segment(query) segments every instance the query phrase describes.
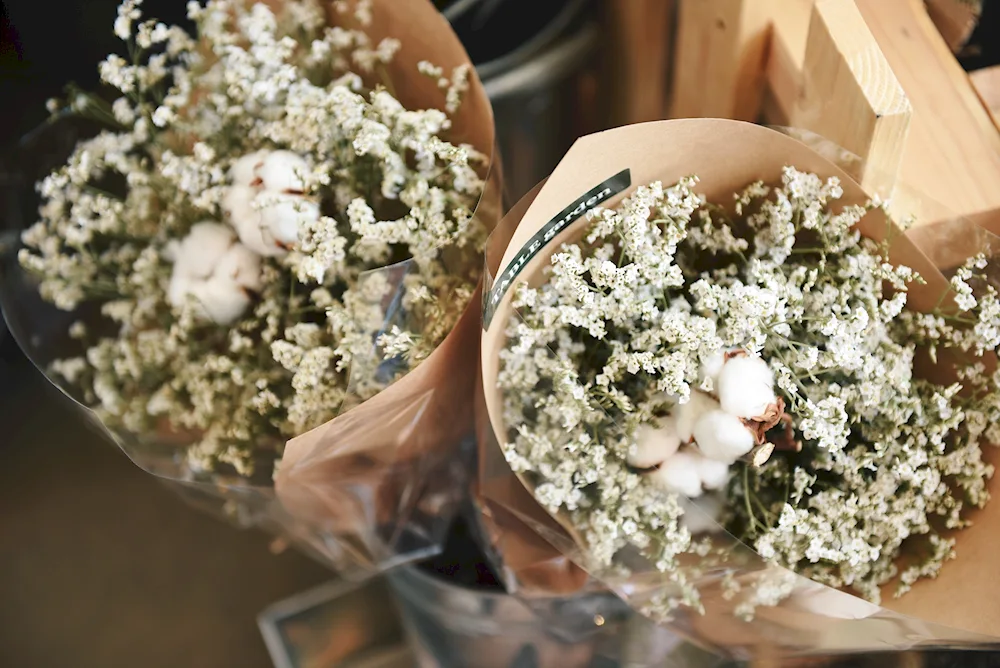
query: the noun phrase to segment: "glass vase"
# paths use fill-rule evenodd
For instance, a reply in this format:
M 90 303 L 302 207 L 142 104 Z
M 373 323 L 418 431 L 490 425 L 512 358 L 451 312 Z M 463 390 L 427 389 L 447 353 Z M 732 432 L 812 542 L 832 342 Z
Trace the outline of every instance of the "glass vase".
M 583 593 L 572 597 L 525 600 L 500 592 L 463 587 L 423 570 L 418 566 L 408 565 L 390 571 L 387 576 L 417 663 L 422 668 L 453 668 L 474 666 L 480 668 L 600 668 L 656 666 L 716 666 L 720 661 L 694 650 L 697 657 L 689 656 L 692 648 L 666 629 L 657 626 L 631 611 L 614 595 L 604 592 Z

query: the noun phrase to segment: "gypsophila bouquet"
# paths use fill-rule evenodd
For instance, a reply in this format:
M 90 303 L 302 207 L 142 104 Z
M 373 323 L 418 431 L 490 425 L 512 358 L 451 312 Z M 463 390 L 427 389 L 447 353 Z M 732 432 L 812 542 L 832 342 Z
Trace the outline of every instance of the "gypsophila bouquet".
M 779 185 L 753 182 L 730 201 L 711 202 L 696 192 L 697 178 L 640 186 L 614 209 L 595 208 L 582 241 L 559 246 L 539 281 L 517 283 L 497 380 L 503 395 L 504 455 L 544 508 L 567 519 L 593 567 L 629 571 L 616 557 L 639 549 L 681 592 L 660 602 L 661 612 L 683 604 L 699 607 L 697 590 L 682 564 L 688 555 L 709 560 L 709 544 L 697 537 L 718 522 L 767 560 L 833 587 L 846 587 L 878 603 L 881 586 L 898 575 L 898 595 L 921 577 L 933 577 L 954 551 L 947 530 L 965 526 L 963 510 L 988 503 L 986 481 L 994 471 L 983 459 L 984 444 L 1000 442 L 1000 392 L 988 361 L 1000 342 L 1000 297 L 985 275 L 986 257 L 972 256 L 951 279 L 951 290 L 930 314 L 907 310 L 908 289 L 923 282 L 917 272 L 888 260 L 891 233 L 880 241 L 862 237 L 856 226 L 880 204 L 841 206 L 841 182 L 785 167 Z M 914 373 L 917 358 L 933 363 L 944 351 L 956 361 L 957 376 L 947 380 Z M 792 590 L 788 582 L 751 602 L 775 604 Z
M 440 108 L 406 108 L 392 91 L 403 82 L 389 75 L 401 40 L 371 38 L 372 2 L 211 0 L 187 5 L 197 34 L 141 17 L 139 0 L 124 1 L 113 29 L 128 47 L 129 60 L 113 54 L 100 64 L 101 79 L 119 92 L 112 104 L 73 90 L 68 102 L 52 101 L 51 110 L 62 113 L 66 106 L 107 123 L 107 130 L 79 144 L 66 163 L 39 183 L 41 220 L 24 232 L 20 263 L 38 279 L 41 295 L 64 311 L 96 303 L 111 327 L 77 323 L 71 331 L 85 352 L 53 362 L 50 370 L 113 431 L 188 445 L 188 463 L 195 472 L 227 471 L 267 481 L 286 441 L 334 418 L 342 406 L 366 400 L 425 359 L 450 332 L 476 289 L 487 226 L 472 215 L 482 193 L 490 148 L 449 141 L 453 118 L 474 75 L 467 63 L 448 71 L 431 62 L 412 63 L 405 76 L 430 80 Z M 396 273 L 371 272 L 406 261 Z M 406 314 L 386 325 L 390 308 Z

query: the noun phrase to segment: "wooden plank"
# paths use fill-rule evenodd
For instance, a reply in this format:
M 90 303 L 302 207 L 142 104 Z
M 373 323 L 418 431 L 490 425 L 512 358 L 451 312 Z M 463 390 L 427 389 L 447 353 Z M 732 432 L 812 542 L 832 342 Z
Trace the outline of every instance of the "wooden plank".
M 674 13 L 674 0 L 606 0 L 605 10 L 615 45 L 616 60 L 613 81 L 615 107 L 612 111 L 614 125 L 620 125 L 661 119 L 665 116 L 670 73 L 670 58 L 672 50 L 672 25 Z
M 906 188 L 896 196 L 895 208 L 898 214 L 912 213 L 920 224 L 956 214 L 964 215 L 1000 208 L 1000 137 L 987 110 L 982 105 L 966 74 L 929 17 L 921 0 L 856 0 L 860 10 L 914 109 L 909 138 L 904 149 L 900 177 Z
M 853 0 L 817 0 L 813 7 L 805 50 L 800 90 L 791 118 L 791 125 L 812 131 L 861 158 L 861 164 L 855 167 L 852 174 L 867 192 L 888 199 L 892 196 L 910 123 L 911 108 L 906 96 Z
M 913 108 L 909 133 L 905 144 L 892 209 L 897 216 L 914 215 L 918 223 L 930 223 L 956 215 L 968 215 L 1000 209 L 1000 135 L 989 112 L 928 15 L 921 0 L 856 0 L 857 6 Z M 767 122 L 789 123 L 802 86 L 802 69 L 805 58 L 806 34 L 801 28 L 811 5 L 810 0 L 783 0 L 782 13 L 775 13 L 772 51 L 767 70 Z
M 1000 120 L 1000 65 L 998 65 L 971 72 L 969 76 L 973 86 L 982 103 L 990 114 L 995 126 L 1000 130 L 999 118 Z
M 770 2 L 759 0 L 678 0 L 677 47 L 675 51 L 672 97 L 670 117 L 719 117 L 755 121 L 759 114 L 770 28 Z
M 765 95 L 761 116 L 765 122 L 775 124 L 788 124 L 802 87 L 802 69 L 804 61 L 813 0 L 782 0 L 781 11 L 773 12 L 769 56 L 767 60 Z

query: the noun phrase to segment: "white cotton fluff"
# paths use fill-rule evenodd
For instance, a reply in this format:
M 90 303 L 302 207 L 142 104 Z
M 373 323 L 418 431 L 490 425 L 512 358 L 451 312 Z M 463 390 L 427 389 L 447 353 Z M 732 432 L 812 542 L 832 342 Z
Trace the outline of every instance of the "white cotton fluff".
M 213 274 L 214 278 L 231 282 L 243 288 L 253 291 L 259 291 L 263 285 L 261 273 L 261 257 L 240 243 L 234 243 L 221 258 Z
M 725 462 L 712 459 L 699 453 L 698 466 L 699 474 L 701 478 L 703 487 L 708 490 L 718 490 L 724 488 L 729 481 L 730 469 L 729 465 Z
M 229 222 L 237 232 L 241 242 L 256 253 L 265 256 L 283 256 L 298 240 L 301 227 L 319 219 L 320 211 L 316 203 L 300 194 L 306 188 L 302 176 L 308 171 L 308 163 L 298 154 L 282 151 L 261 151 L 242 157 L 233 164 L 229 174 L 233 182 L 223 197 L 222 208 Z
M 255 171 L 256 176 L 261 179 L 264 190 L 270 192 L 292 193 L 301 194 L 305 189 L 305 184 L 302 177 L 309 171 L 308 163 L 300 155 L 284 150 L 269 152 Z
M 317 204 L 305 198 L 285 195 L 281 199 L 265 203 L 260 201 L 252 189 L 237 186 L 230 188 L 223 201 L 223 207 L 241 242 L 259 255 L 271 257 L 285 255 L 290 247 L 297 243 L 299 230 L 303 226 L 320 219 L 320 212 Z
M 741 418 L 754 418 L 763 415 L 768 406 L 776 402 L 776 396 L 774 390 L 774 376 L 766 362 L 758 356 L 744 355 L 730 358 L 723 366 L 718 378 L 716 389 L 722 409 L 728 413 Z
M 236 231 L 241 242 L 258 254 L 266 256 L 280 255 L 284 250 L 271 243 L 265 243 L 262 228 L 261 213 L 253 206 L 257 191 L 249 186 L 235 185 L 227 189 L 222 201 L 222 208 L 228 221 Z
M 702 392 L 692 391 L 690 398 L 686 403 L 677 405 L 673 412 L 676 417 L 676 429 L 681 442 L 689 442 L 693 435 L 694 426 L 704 413 L 719 408 L 719 404 L 710 396 Z
M 321 215 L 317 204 L 307 199 L 297 197 L 271 203 L 261 208 L 260 213 L 263 227 L 271 236 L 273 241 L 281 246 L 291 246 L 298 241 L 298 232 L 301 227 L 318 220 Z
M 676 421 L 671 415 L 659 421 L 657 426 L 643 425 L 638 429 L 635 437 L 636 441 L 634 451 L 627 458 L 628 463 L 636 468 L 645 469 L 659 465 L 676 453 L 681 443 L 680 439 L 677 433 Z
M 199 307 L 202 316 L 219 325 L 228 325 L 237 320 L 249 307 L 251 300 L 249 295 L 235 283 L 226 280 L 213 279 L 206 281 L 192 282 L 188 288 L 188 293 Z
M 213 221 L 203 221 L 193 225 L 185 238 L 179 242 L 172 242 L 169 252 L 174 262 L 174 271 L 189 277 L 197 277 L 204 278 L 210 276 L 221 256 L 228 250 L 235 240 L 233 230 L 227 226 Z
M 692 498 L 699 497 L 705 489 L 714 490 L 722 488 L 728 481 L 729 469 L 727 464 L 709 459 L 696 450 L 686 450 L 677 452 L 665 460 L 656 471 L 652 471 L 648 475 L 653 482 L 662 488 Z
M 754 436 L 738 417 L 722 410 L 713 410 L 702 415 L 695 425 L 693 435 L 700 450 L 707 458 L 730 464 L 746 454 L 755 446 Z
M 269 152 L 261 150 L 241 157 L 234 162 L 230 169 L 230 178 L 235 186 L 240 186 L 249 187 L 257 181 L 260 177 L 257 170 L 264 165 L 265 158 Z
M 699 497 L 703 492 L 702 482 L 697 453 L 688 451 L 678 452 L 661 464 L 659 468 L 647 475 L 652 483 L 666 490 L 690 498 Z
M 180 307 L 192 300 L 197 306 L 200 316 L 220 324 L 230 324 L 242 315 L 252 302 L 248 291 L 261 289 L 260 257 L 235 240 L 232 230 L 217 223 L 198 223 L 184 240 L 173 247 L 174 265 L 167 296 L 173 306 Z

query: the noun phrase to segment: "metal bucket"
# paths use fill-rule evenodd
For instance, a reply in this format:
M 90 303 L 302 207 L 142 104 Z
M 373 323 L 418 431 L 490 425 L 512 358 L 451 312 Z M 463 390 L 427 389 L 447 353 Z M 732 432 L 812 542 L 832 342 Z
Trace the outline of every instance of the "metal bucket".
M 484 81 L 484 85 L 493 105 L 496 121 L 497 140 L 504 169 L 507 203 L 514 203 L 552 171 L 577 137 L 603 128 L 603 121 L 589 112 L 596 110 L 596 73 L 591 70 L 590 62 L 599 41 L 599 31 L 596 25 L 590 23 L 524 63 Z
M 589 0 L 566 0 L 548 22 L 534 30 L 529 38 L 509 51 L 476 66 L 494 108 L 498 145 L 503 164 L 507 204 L 513 203 L 549 174 L 577 137 L 606 127 L 606 115 L 598 105 L 598 64 L 595 57 L 601 33 L 592 18 L 593 3 Z M 477 26 L 476 17 L 480 19 L 482 32 L 490 31 L 489 18 L 504 2 L 511 6 L 518 0 L 457 0 L 444 9 L 444 14 L 454 25 Z M 478 36 L 477 32 L 459 31 L 459 35 L 471 46 Z

